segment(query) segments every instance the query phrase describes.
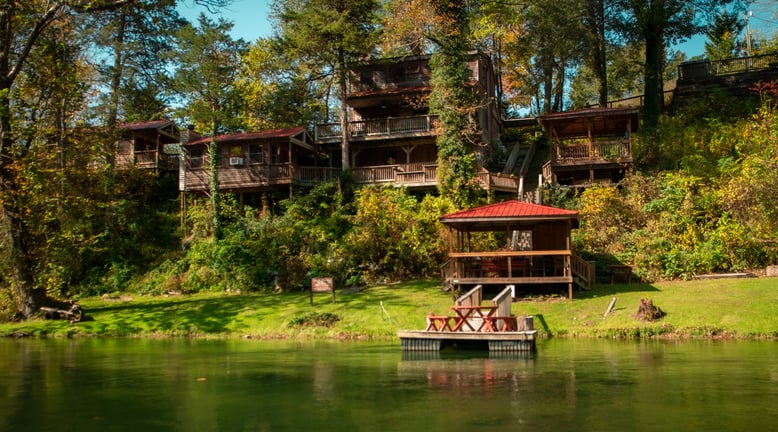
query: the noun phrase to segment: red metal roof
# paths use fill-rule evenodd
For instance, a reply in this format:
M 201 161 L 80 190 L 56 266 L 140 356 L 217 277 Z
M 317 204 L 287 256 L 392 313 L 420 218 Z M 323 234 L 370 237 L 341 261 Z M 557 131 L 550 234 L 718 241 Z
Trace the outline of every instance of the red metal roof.
M 578 212 L 547 206 L 529 203 L 516 200 L 511 200 L 453 213 L 440 217 L 440 222 L 460 231 L 498 231 L 506 229 L 515 229 L 519 226 L 530 226 L 544 223 L 569 221 L 572 228 L 578 228 Z
M 553 207 L 529 203 L 516 200 L 502 202 L 471 209 L 457 212 L 442 216 L 441 220 L 477 219 L 490 218 L 557 218 L 561 217 L 566 218 L 578 218 L 578 211 L 561 209 Z
M 268 130 L 256 132 L 249 132 L 235 133 L 220 135 L 216 137 L 217 142 L 221 143 L 234 142 L 251 141 L 278 138 L 286 138 L 291 137 L 305 131 L 305 127 L 294 127 L 292 128 L 284 128 Z M 211 138 L 209 137 L 206 137 L 190 142 L 189 145 L 200 144 L 210 142 Z

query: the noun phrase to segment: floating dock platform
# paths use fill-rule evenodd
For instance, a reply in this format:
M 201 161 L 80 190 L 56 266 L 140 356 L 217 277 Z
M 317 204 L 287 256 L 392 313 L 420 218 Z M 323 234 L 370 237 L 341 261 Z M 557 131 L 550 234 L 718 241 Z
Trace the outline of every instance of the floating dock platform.
M 401 330 L 397 332 L 401 342 L 401 350 L 406 351 L 440 351 L 444 346 L 461 344 L 468 345 L 476 343 L 487 343 L 490 352 L 527 352 L 535 350 L 535 342 L 537 331 L 533 330 L 506 332 L 465 332 L 413 330 Z

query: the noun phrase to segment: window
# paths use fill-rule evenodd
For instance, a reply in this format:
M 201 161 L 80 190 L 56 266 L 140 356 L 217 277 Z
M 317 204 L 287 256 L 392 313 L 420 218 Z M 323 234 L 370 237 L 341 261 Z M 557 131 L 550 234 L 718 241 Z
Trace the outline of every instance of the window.
M 516 230 L 512 232 L 510 249 L 516 251 L 526 251 L 533 250 L 532 239 L 532 230 L 524 230 L 520 231 Z
M 189 165 L 191 169 L 203 168 L 204 156 L 204 148 L 193 148 L 189 150 Z
M 263 145 L 259 144 L 250 144 L 249 147 L 249 164 L 262 164 L 264 161 Z

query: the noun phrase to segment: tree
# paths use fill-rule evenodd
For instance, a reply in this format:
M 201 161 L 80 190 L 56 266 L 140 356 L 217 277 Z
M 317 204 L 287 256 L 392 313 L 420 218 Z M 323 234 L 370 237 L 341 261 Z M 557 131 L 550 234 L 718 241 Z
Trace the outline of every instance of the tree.
M 257 130 L 304 125 L 313 125 L 318 118 L 326 118 L 328 87 L 319 79 L 321 71 L 311 70 L 299 59 L 293 57 L 272 39 L 258 39 L 243 57 L 238 85 L 243 103 L 243 120 L 248 130 Z
M 217 137 L 220 133 L 238 128 L 236 121 L 239 117 L 239 93 L 237 89 L 237 82 L 241 58 L 246 49 L 246 43 L 241 39 L 233 40 L 229 33 L 234 25 L 222 19 L 214 22 L 201 13 L 196 26 L 189 24 L 184 26 L 177 35 L 175 56 L 179 63 L 169 90 L 176 92 L 182 98 L 184 105 L 179 111 L 181 116 L 191 120 L 210 134 L 211 138 L 209 152 L 211 181 L 210 186 L 210 195 L 214 238 L 218 240 L 221 236 L 221 214 L 218 175 L 219 156 Z
M 280 26 L 280 43 L 289 54 L 298 57 L 310 67 L 324 72 L 325 76 L 333 76 L 337 85 L 337 94 L 340 102 L 339 115 L 342 137 L 341 143 L 342 167 L 345 172 L 350 169 L 350 158 L 347 105 L 346 101 L 348 64 L 353 61 L 366 58 L 374 50 L 377 39 L 377 15 L 378 3 L 374 0 L 276 0 L 273 5 L 274 15 Z
M 473 89 L 469 82 L 469 72 L 466 66 L 469 59 L 471 11 L 462 3 L 443 0 L 433 0 L 432 4 L 437 18 L 434 31 L 429 36 L 438 48 L 430 59 L 432 91 L 430 97 L 430 112 L 437 115 L 440 123 L 440 134 L 437 139 L 438 155 L 438 188 L 442 196 L 449 198 L 461 208 L 467 206 L 474 201 L 481 191 L 475 181 L 476 163 L 474 148 L 480 141 L 480 133 L 475 116 L 477 103 Z
M 91 13 L 115 8 L 134 3 L 130 0 L 75 1 L 57 0 L 42 1 L 36 0 L 6 0 L 0 7 L 0 201 L 6 228 L 10 231 L 8 248 L 11 273 L 10 282 L 18 296 L 20 312 L 26 318 L 35 313 L 47 296 L 45 291 L 36 287 L 32 270 L 34 265 L 31 250 L 29 225 L 25 223 L 24 188 L 19 164 L 28 154 L 32 142 L 21 140 L 13 127 L 14 109 L 12 89 L 29 66 L 28 60 L 44 34 L 53 24 L 74 14 Z
M 732 11 L 718 11 L 714 17 L 713 23 L 710 24 L 705 32 L 709 40 L 705 44 L 705 49 L 706 57 L 710 60 L 720 60 L 730 58 L 735 55 L 739 45 L 738 36 L 744 27 L 744 23 L 739 20 L 739 13 Z
M 596 78 L 598 101 L 599 106 L 603 107 L 607 106 L 608 100 L 607 55 L 606 24 L 605 0 L 584 0 L 583 9 L 583 24 L 588 36 L 586 45 L 590 47 L 590 55 L 584 61 L 590 68 Z
M 385 8 L 386 12 L 382 18 L 381 50 L 384 55 L 392 57 L 407 55 L 419 56 L 427 54 L 433 50 L 428 37 L 431 33 L 436 20 L 435 14 L 428 0 L 390 0 Z
M 705 31 L 706 18 L 712 16 L 717 8 L 736 3 L 743 3 L 739 0 L 661 0 L 649 1 L 627 0 L 612 0 L 620 18 L 618 29 L 632 41 L 642 41 L 645 45 L 643 129 L 650 133 L 656 130 L 660 113 L 664 106 L 662 74 L 664 70 L 665 50 L 668 46 Z
M 138 121 L 158 119 L 163 115 L 164 104 L 160 102 L 161 90 L 170 63 L 159 54 L 170 50 L 174 34 L 184 23 L 176 11 L 174 0 L 136 0 L 135 5 L 127 5 L 90 16 L 83 24 L 83 32 L 89 34 L 96 48 L 102 55 L 96 57 L 101 61 L 96 67 L 104 77 L 106 88 L 104 107 L 104 124 L 110 127 L 114 126 L 119 118 Z M 136 99 L 141 99 L 144 103 L 137 103 Z

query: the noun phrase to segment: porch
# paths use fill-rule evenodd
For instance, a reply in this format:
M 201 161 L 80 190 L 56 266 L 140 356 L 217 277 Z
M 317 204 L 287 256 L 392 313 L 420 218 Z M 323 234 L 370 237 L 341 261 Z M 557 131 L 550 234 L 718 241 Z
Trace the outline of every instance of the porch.
M 363 141 L 394 138 L 413 137 L 433 135 L 437 134 L 436 130 L 438 126 L 438 117 L 433 115 L 400 117 L 353 121 L 348 123 L 349 138 L 353 141 Z M 316 124 L 314 140 L 319 143 L 330 143 L 339 142 L 342 138 L 342 132 L 340 123 Z
M 575 256 L 571 249 L 571 229 L 578 226 L 578 212 L 515 200 L 511 200 L 446 215 L 440 218 L 441 223 L 449 227 L 448 241 L 449 245 L 448 261 L 441 267 L 443 284 L 452 287 L 479 285 L 514 285 L 518 288 L 531 285 L 567 285 L 568 297 L 572 300 L 574 283 L 585 289 L 589 289 L 594 279 L 593 266 Z
M 442 277 L 445 284 L 462 286 L 481 285 L 515 285 L 576 284 L 588 290 L 594 282 L 594 269 L 591 263 L 584 260 L 567 250 L 533 251 L 462 252 L 458 253 L 449 253 L 449 259 L 442 267 Z

